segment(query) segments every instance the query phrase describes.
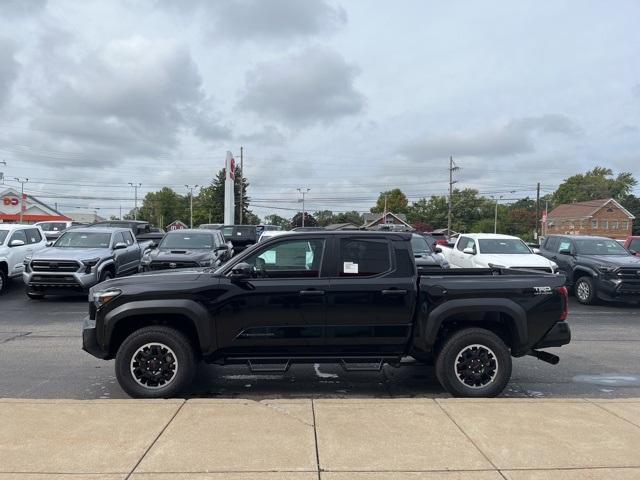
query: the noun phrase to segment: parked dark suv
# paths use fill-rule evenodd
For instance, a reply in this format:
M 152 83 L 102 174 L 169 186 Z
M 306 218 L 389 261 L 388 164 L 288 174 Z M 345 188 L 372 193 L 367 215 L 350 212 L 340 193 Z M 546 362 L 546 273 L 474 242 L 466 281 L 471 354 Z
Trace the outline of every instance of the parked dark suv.
M 591 304 L 597 299 L 627 302 L 631 303 L 640 302 L 640 258 L 635 257 L 615 240 L 603 237 L 583 236 L 570 236 L 552 235 L 547 238 L 539 251 L 542 255 L 558 264 L 559 271 L 566 276 L 568 286 L 572 286 L 578 301 L 584 304 Z
M 226 225 L 220 228 L 226 241 L 230 241 L 233 245 L 234 255 L 257 243 L 259 236 L 255 225 Z

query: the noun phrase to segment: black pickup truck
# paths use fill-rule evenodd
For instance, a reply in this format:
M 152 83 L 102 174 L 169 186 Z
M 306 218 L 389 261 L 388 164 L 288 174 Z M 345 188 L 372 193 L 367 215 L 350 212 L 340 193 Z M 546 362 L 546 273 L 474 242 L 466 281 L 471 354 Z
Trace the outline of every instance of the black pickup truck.
M 581 303 L 588 305 L 600 300 L 630 303 L 640 303 L 640 259 L 632 254 L 615 240 L 604 237 L 563 235 L 549 235 L 541 247 L 540 254 L 557 263 L 559 270 L 566 278 L 568 287 L 573 289 L 577 300 Z
M 145 274 L 104 282 L 90 291 L 90 311 L 83 328 L 83 349 L 101 359 L 115 359 L 116 376 L 122 388 L 133 397 L 171 397 L 184 390 L 192 380 L 198 361 L 222 364 L 246 364 L 254 371 L 285 371 L 294 362 L 340 362 L 346 369 L 381 368 L 384 363 L 400 367 L 402 357 L 409 356 L 434 365 L 437 376 L 444 388 L 455 396 L 483 397 L 499 395 L 510 380 L 512 357 L 531 355 L 555 365 L 559 357 L 539 349 L 565 345 L 571 336 L 567 321 L 567 294 L 563 276 L 522 270 L 506 269 L 450 269 L 418 277 L 409 233 L 350 231 L 291 233 L 274 237 L 249 249 L 218 268 L 197 268 Z

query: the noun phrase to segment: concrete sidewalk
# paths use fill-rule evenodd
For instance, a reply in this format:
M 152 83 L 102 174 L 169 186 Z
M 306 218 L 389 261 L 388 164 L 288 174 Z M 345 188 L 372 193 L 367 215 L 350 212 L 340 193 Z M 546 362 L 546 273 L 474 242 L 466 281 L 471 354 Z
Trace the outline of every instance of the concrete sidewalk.
M 490 399 L 485 400 L 423 399 L 268 400 L 260 402 L 236 399 L 66 401 L 62 400 L 22 400 L 0 399 L 0 479 L 57 480 L 61 479 L 140 480 L 170 479 L 253 480 L 384 480 L 388 479 L 453 480 L 640 479 L 640 399 L 597 401 L 586 400 Z

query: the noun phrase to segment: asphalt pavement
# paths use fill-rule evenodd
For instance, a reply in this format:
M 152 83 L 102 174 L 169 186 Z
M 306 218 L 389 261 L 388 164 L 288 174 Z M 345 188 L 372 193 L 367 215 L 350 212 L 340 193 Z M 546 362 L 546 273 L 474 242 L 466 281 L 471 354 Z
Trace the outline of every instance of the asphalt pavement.
M 44 398 L 89 399 L 127 398 L 115 380 L 113 361 L 99 361 L 81 350 L 81 324 L 87 310 L 86 298 L 48 298 L 43 301 L 28 299 L 20 282 L 13 281 L 0 301 L 0 398 Z M 580 305 L 571 298 L 569 321 L 574 335 L 571 344 L 558 349 L 548 349 L 561 357 L 559 365 L 553 366 L 530 357 L 515 359 L 512 379 L 503 395 L 507 397 L 523 397 L 534 398 L 557 397 L 617 398 L 640 397 L 640 307 L 609 304 L 588 307 Z M 432 368 L 415 363 L 398 368 L 386 366 L 379 372 L 345 372 L 339 365 L 295 365 L 285 374 L 253 374 L 241 366 L 201 365 L 189 396 L 215 398 L 243 398 L 257 400 L 280 398 L 345 398 L 448 397 L 437 382 Z

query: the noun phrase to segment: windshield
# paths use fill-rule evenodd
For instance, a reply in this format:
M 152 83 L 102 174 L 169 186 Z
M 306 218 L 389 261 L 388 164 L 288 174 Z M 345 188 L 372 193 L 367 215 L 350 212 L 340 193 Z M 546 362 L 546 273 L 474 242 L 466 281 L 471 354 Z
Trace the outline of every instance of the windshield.
M 8 230 L 0 230 L 0 245 L 2 245 L 8 234 Z
M 428 254 L 433 253 L 427 241 L 424 237 L 418 236 L 412 236 L 411 244 L 414 254 Z
M 615 240 L 603 239 L 580 239 L 575 240 L 576 250 L 578 254 L 587 255 L 624 255 L 628 256 L 629 252 L 625 249 Z
M 108 248 L 110 244 L 111 234 L 109 233 L 88 232 L 68 231 L 61 236 L 55 243 L 54 246 L 60 248 Z
M 205 233 L 172 233 L 166 235 L 160 244 L 158 248 L 185 249 L 213 249 L 214 241 L 213 235 Z
M 480 249 L 480 253 L 485 254 L 533 254 L 532 252 L 522 240 L 518 239 L 480 239 L 478 241 Z
M 58 222 L 53 222 L 51 223 L 47 223 L 39 224 L 40 228 L 44 231 L 46 232 L 50 232 L 61 231 L 66 229 L 66 223 Z

